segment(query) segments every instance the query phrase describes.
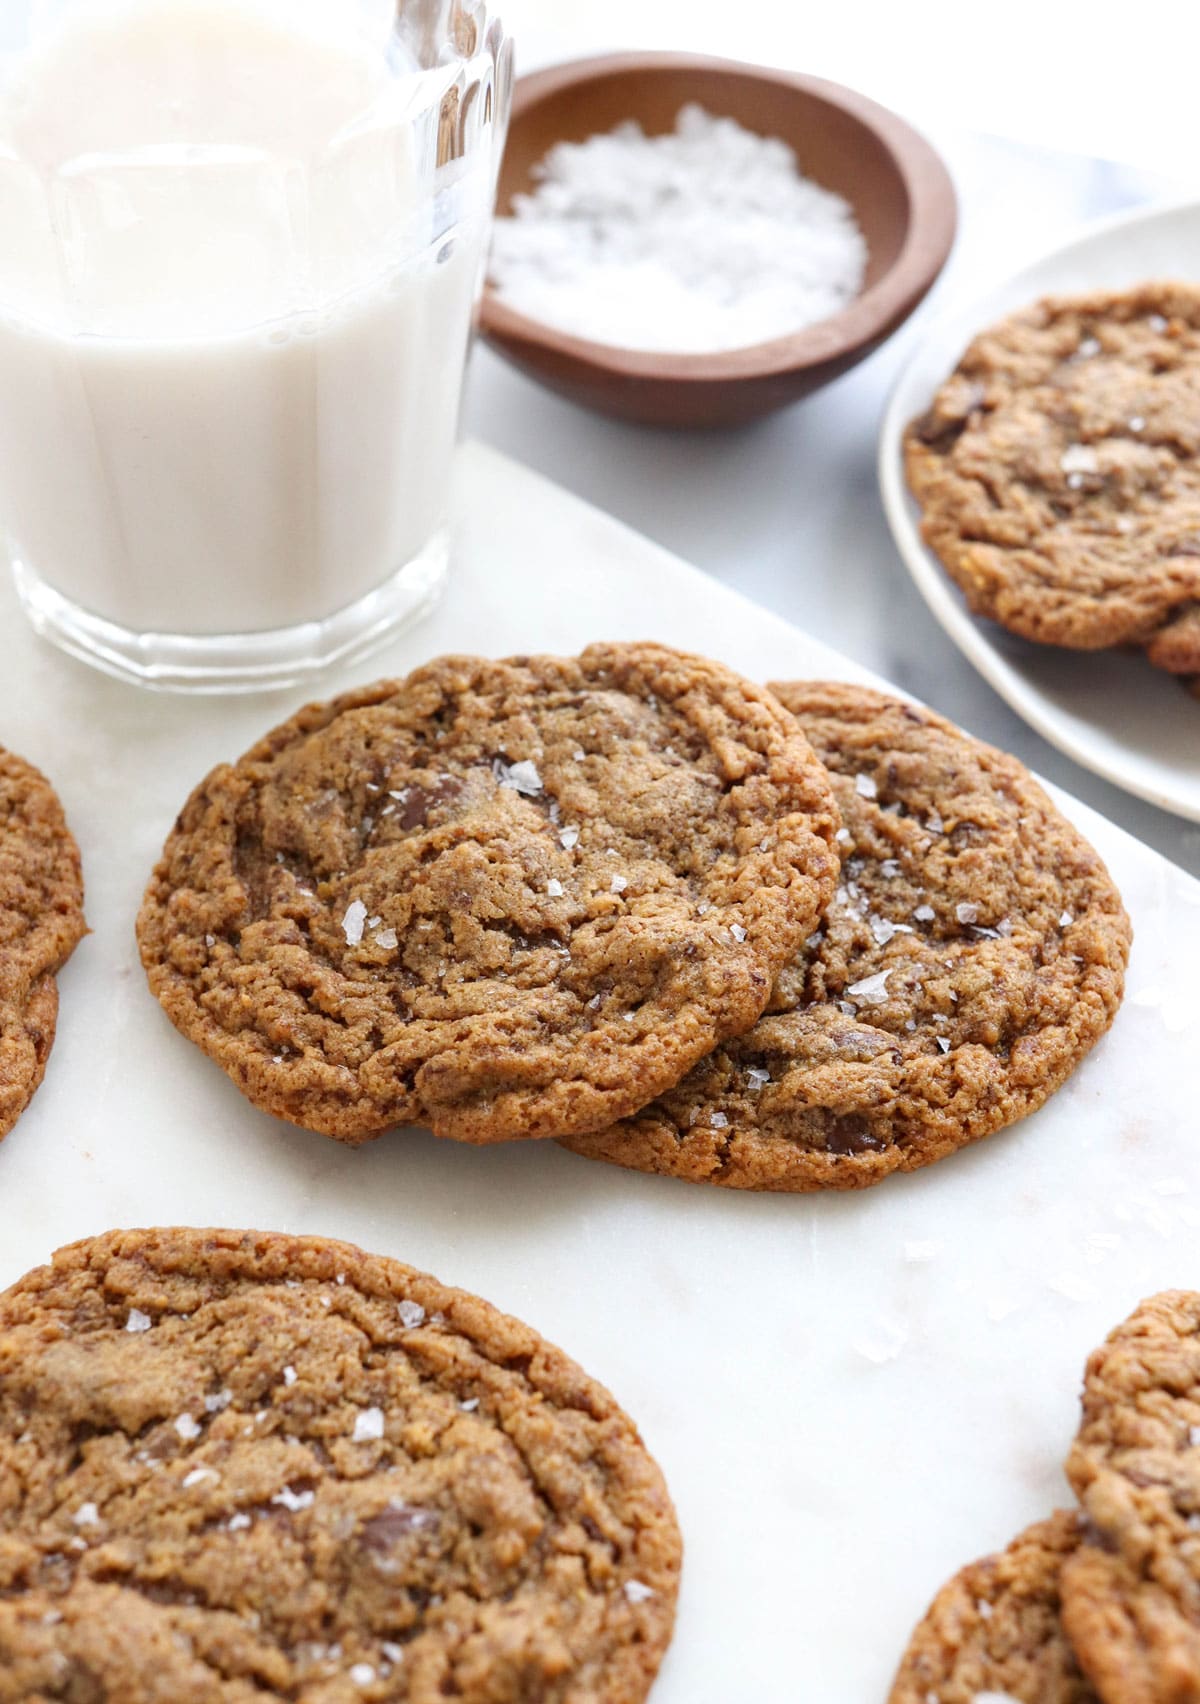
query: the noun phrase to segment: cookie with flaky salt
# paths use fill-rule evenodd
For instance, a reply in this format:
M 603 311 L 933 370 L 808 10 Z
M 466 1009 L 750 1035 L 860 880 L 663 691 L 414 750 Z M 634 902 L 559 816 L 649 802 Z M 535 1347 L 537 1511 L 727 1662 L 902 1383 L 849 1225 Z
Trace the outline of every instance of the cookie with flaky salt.
M 577 658 L 442 658 L 408 676 L 305 709 L 199 785 L 183 808 L 145 895 L 137 932 L 150 985 L 171 1019 L 265 1111 L 352 1143 L 397 1124 L 428 1122 L 437 1133 L 476 1143 L 595 1130 L 638 1110 L 726 1037 L 751 1026 L 765 1006 L 774 978 L 816 926 L 835 884 L 837 814 L 827 775 L 792 717 L 767 693 L 720 665 L 650 644 L 594 645 Z
M 472 1704 L 642 1704 L 671 1636 L 681 1561 L 679 1529 L 662 1477 L 632 1423 L 603 1388 L 527 1326 L 410 1268 L 328 1239 L 215 1230 L 119 1231 L 67 1248 L 0 1297 L 0 1704 L 57 1699 L 102 1704 L 237 1704 L 286 1699 L 302 1704 L 410 1704 L 448 1696 Z
M 736 1188 L 790 1191 L 865 1187 L 891 1174 L 927 1165 L 1035 1110 L 1054 1092 L 1109 1027 L 1122 996 L 1131 929 L 1119 895 L 1100 858 L 1018 761 L 974 740 L 931 711 L 860 687 L 801 682 L 772 689 L 796 716 L 828 769 L 843 817 L 841 884 L 819 927 L 779 977 L 768 1011 L 752 1029 L 722 1044 L 652 1106 L 600 1134 L 565 1141 L 572 1151 L 626 1167 Z

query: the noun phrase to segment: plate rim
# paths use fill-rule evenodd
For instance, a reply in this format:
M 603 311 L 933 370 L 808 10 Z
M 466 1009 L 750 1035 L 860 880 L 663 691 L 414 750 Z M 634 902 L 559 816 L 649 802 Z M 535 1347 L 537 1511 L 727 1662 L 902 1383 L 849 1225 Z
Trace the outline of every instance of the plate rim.
M 1200 798 L 1187 800 L 1104 759 L 1062 724 L 1061 714 L 1048 706 L 1040 689 L 1030 685 L 988 637 L 980 619 L 968 610 L 959 590 L 921 537 L 917 517 L 919 510 L 908 489 L 904 472 L 903 433 L 912 404 L 904 400 L 930 344 L 959 327 L 965 341 L 997 317 L 996 301 L 1047 262 L 1068 255 L 1114 233 L 1192 212 L 1200 219 L 1200 198 L 1195 193 L 1119 211 L 1085 223 L 1066 241 L 1037 253 L 985 290 L 948 305 L 926 325 L 891 383 L 881 419 L 875 467 L 885 517 L 898 553 L 931 615 L 971 665 L 1023 721 L 1061 753 L 1121 790 L 1184 820 L 1200 822 Z

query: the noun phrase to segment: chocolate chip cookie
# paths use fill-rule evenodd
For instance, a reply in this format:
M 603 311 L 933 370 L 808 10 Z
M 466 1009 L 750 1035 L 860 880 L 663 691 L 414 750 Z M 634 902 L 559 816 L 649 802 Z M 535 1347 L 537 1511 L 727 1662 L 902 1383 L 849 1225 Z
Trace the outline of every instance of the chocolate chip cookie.
M 1060 1570 L 1080 1545 L 1080 1521 L 1075 1513 L 1060 1512 L 1024 1531 L 1005 1551 L 969 1565 L 942 1589 L 914 1634 L 889 1695 L 889 1704 L 1028 1704 L 1100 1704 L 1083 1675 L 1060 1623 Z
M 80 856 L 53 789 L 37 769 L 0 747 L 0 1140 L 9 1132 L 41 1082 L 55 1035 L 58 1009 L 56 976 L 85 932 Z
M 329 1240 L 225 1231 L 119 1231 L 64 1250 L 0 1298 L 0 1704 L 56 1699 L 101 1704 L 246 1704 L 270 1698 L 317 1704 L 455 1699 L 475 1704 L 631 1704 L 645 1698 L 671 1634 L 681 1555 L 675 1516 L 659 1471 L 615 1401 L 557 1349 L 479 1300 L 396 1263 Z
M 599 1135 L 564 1142 L 572 1151 L 638 1169 L 739 1188 L 795 1191 L 866 1186 L 898 1170 L 925 1166 L 1035 1110 L 1060 1085 L 1109 1026 L 1122 994 L 1131 930 L 1119 896 L 1099 857 L 1062 816 L 1019 762 L 970 738 L 928 710 L 857 687 L 804 682 L 772 689 L 796 715 L 829 771 L 843 818 L 841 884 L 825 917 L 777 982 L 768 1012 L 751 1031 L 724 1043 L 651 1107 Z
M 1066 1468 L 1090 1525 L 1088 1540 L 1063 1571 L 1063 1621 L 1084 1668 L 1107 1704 L 1193 1704 L 1200 1699 L 1200 1294 L 1175 1290 L 1148 1299 L 1088 1358 L 1081 1425 Z
M 750 1026 L 765 1006 L 774 976 L 814 927 L 836 881 L 836 811 L 824 771 L 791 717 L 767 694 L 717 664 L 652 645 L 593 646 L 578 659 L 445 657 L 413 673 L 301 711 L 232 766 L 220 766 L 193 792 L 171 835 L 142 905 L 138 937 L 151 986 L 175 1025 L 217 1061 L 260 1108 L 351 1143 L 398 1124 L 426 1121 L 437 1133 L 476 1143 L 596 1129 L 643 1106 L 724 1037 Z
M 1043 300 L 977 336 L 925 416 L 911 423 L 904 442 L 909 483 L 922 507 L 922 535 L 966 595 L 970 608 L 1031 640 L 1082 649 L 1139 645 L 1154 665 L 1186 678 L 1200 674 L 1200 285 L 1149 282 L 1130 291 Z

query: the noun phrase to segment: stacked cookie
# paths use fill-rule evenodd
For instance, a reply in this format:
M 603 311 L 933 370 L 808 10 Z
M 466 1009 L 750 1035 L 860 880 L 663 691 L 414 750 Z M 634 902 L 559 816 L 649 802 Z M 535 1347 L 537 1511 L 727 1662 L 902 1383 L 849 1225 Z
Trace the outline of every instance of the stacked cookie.
M 920 708 L 861 689 L 829 685 L 755 686 L 717 664 L 652 645 L 604 645 L 575 658 L 442 659 L 407 677 L 308 708 L 198 786 L 183 809 L 144 899 L 138 934 L 150 984 L 169 1015 L 264 1110 L 353 1144 L 407 1122 L 471 1143 L 543 1137 L 620 1165 L 736 1187 L 793 1190 L 857 1187 L 934 1160 L 1034 1109 L 1057 1087 L 1112 1020 L 1122 992 L 1130 926 L 1104 866 L 1022 767 Z
M 1200 1294 L 1170 1291 L 1145 1301 L 1091 1356 L 1086 1369 L 1081 1427 L 1065 1464 L 1082 1510 L 1058 1513 L 1024 1532 L 1005 1552 L 969 1566 L 940 1592 L 913 1637 L 889 1697 L 892 1704 L 1187 1704 L 1200 1695 Z
M 969 607 L 1027 639 L 1074 649 L 1141 648 L 1151 663 L 1200 690 L 1200 287 L 1184 283 L 1146 283 L 1129 290 L 1041 300 L 983 332 L 974 340 L 924 416 L 909 425 L 905 443 L 907 479 L 922 508 L 922 536 L 966 595 Z

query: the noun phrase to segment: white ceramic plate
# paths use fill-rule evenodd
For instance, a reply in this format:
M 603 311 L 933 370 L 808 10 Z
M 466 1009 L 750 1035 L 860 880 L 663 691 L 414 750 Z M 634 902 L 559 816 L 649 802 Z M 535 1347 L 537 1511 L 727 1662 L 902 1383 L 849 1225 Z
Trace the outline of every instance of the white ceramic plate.
M 918 509 L 908 492 L 903 473 L 902 438 L 906 423 L 927 409 L 938 386 L 953 368 L 973 335 L 1006 313 L 1046 294 L 1125 287 L 1150 277 L 1200 278 L 1200 201 L 1189 202 L 1105 220 L 1074 241 L 1031 264 L 967 308 L 957 308 L 937 322 L 899 378 L 885 414 L 880 443 L 880 478 L 884 507 L 899 550 L 931 612 L 971 662 L 1019 715 L 1066 755 L 1129 792 L 1188 819 L 1200 821 L 1200 705 L 1173 680 L 1134 655 L 1119 652 L 1079 653 L 1033 644 L 969 613 L 963 595 L 919 537 Z

